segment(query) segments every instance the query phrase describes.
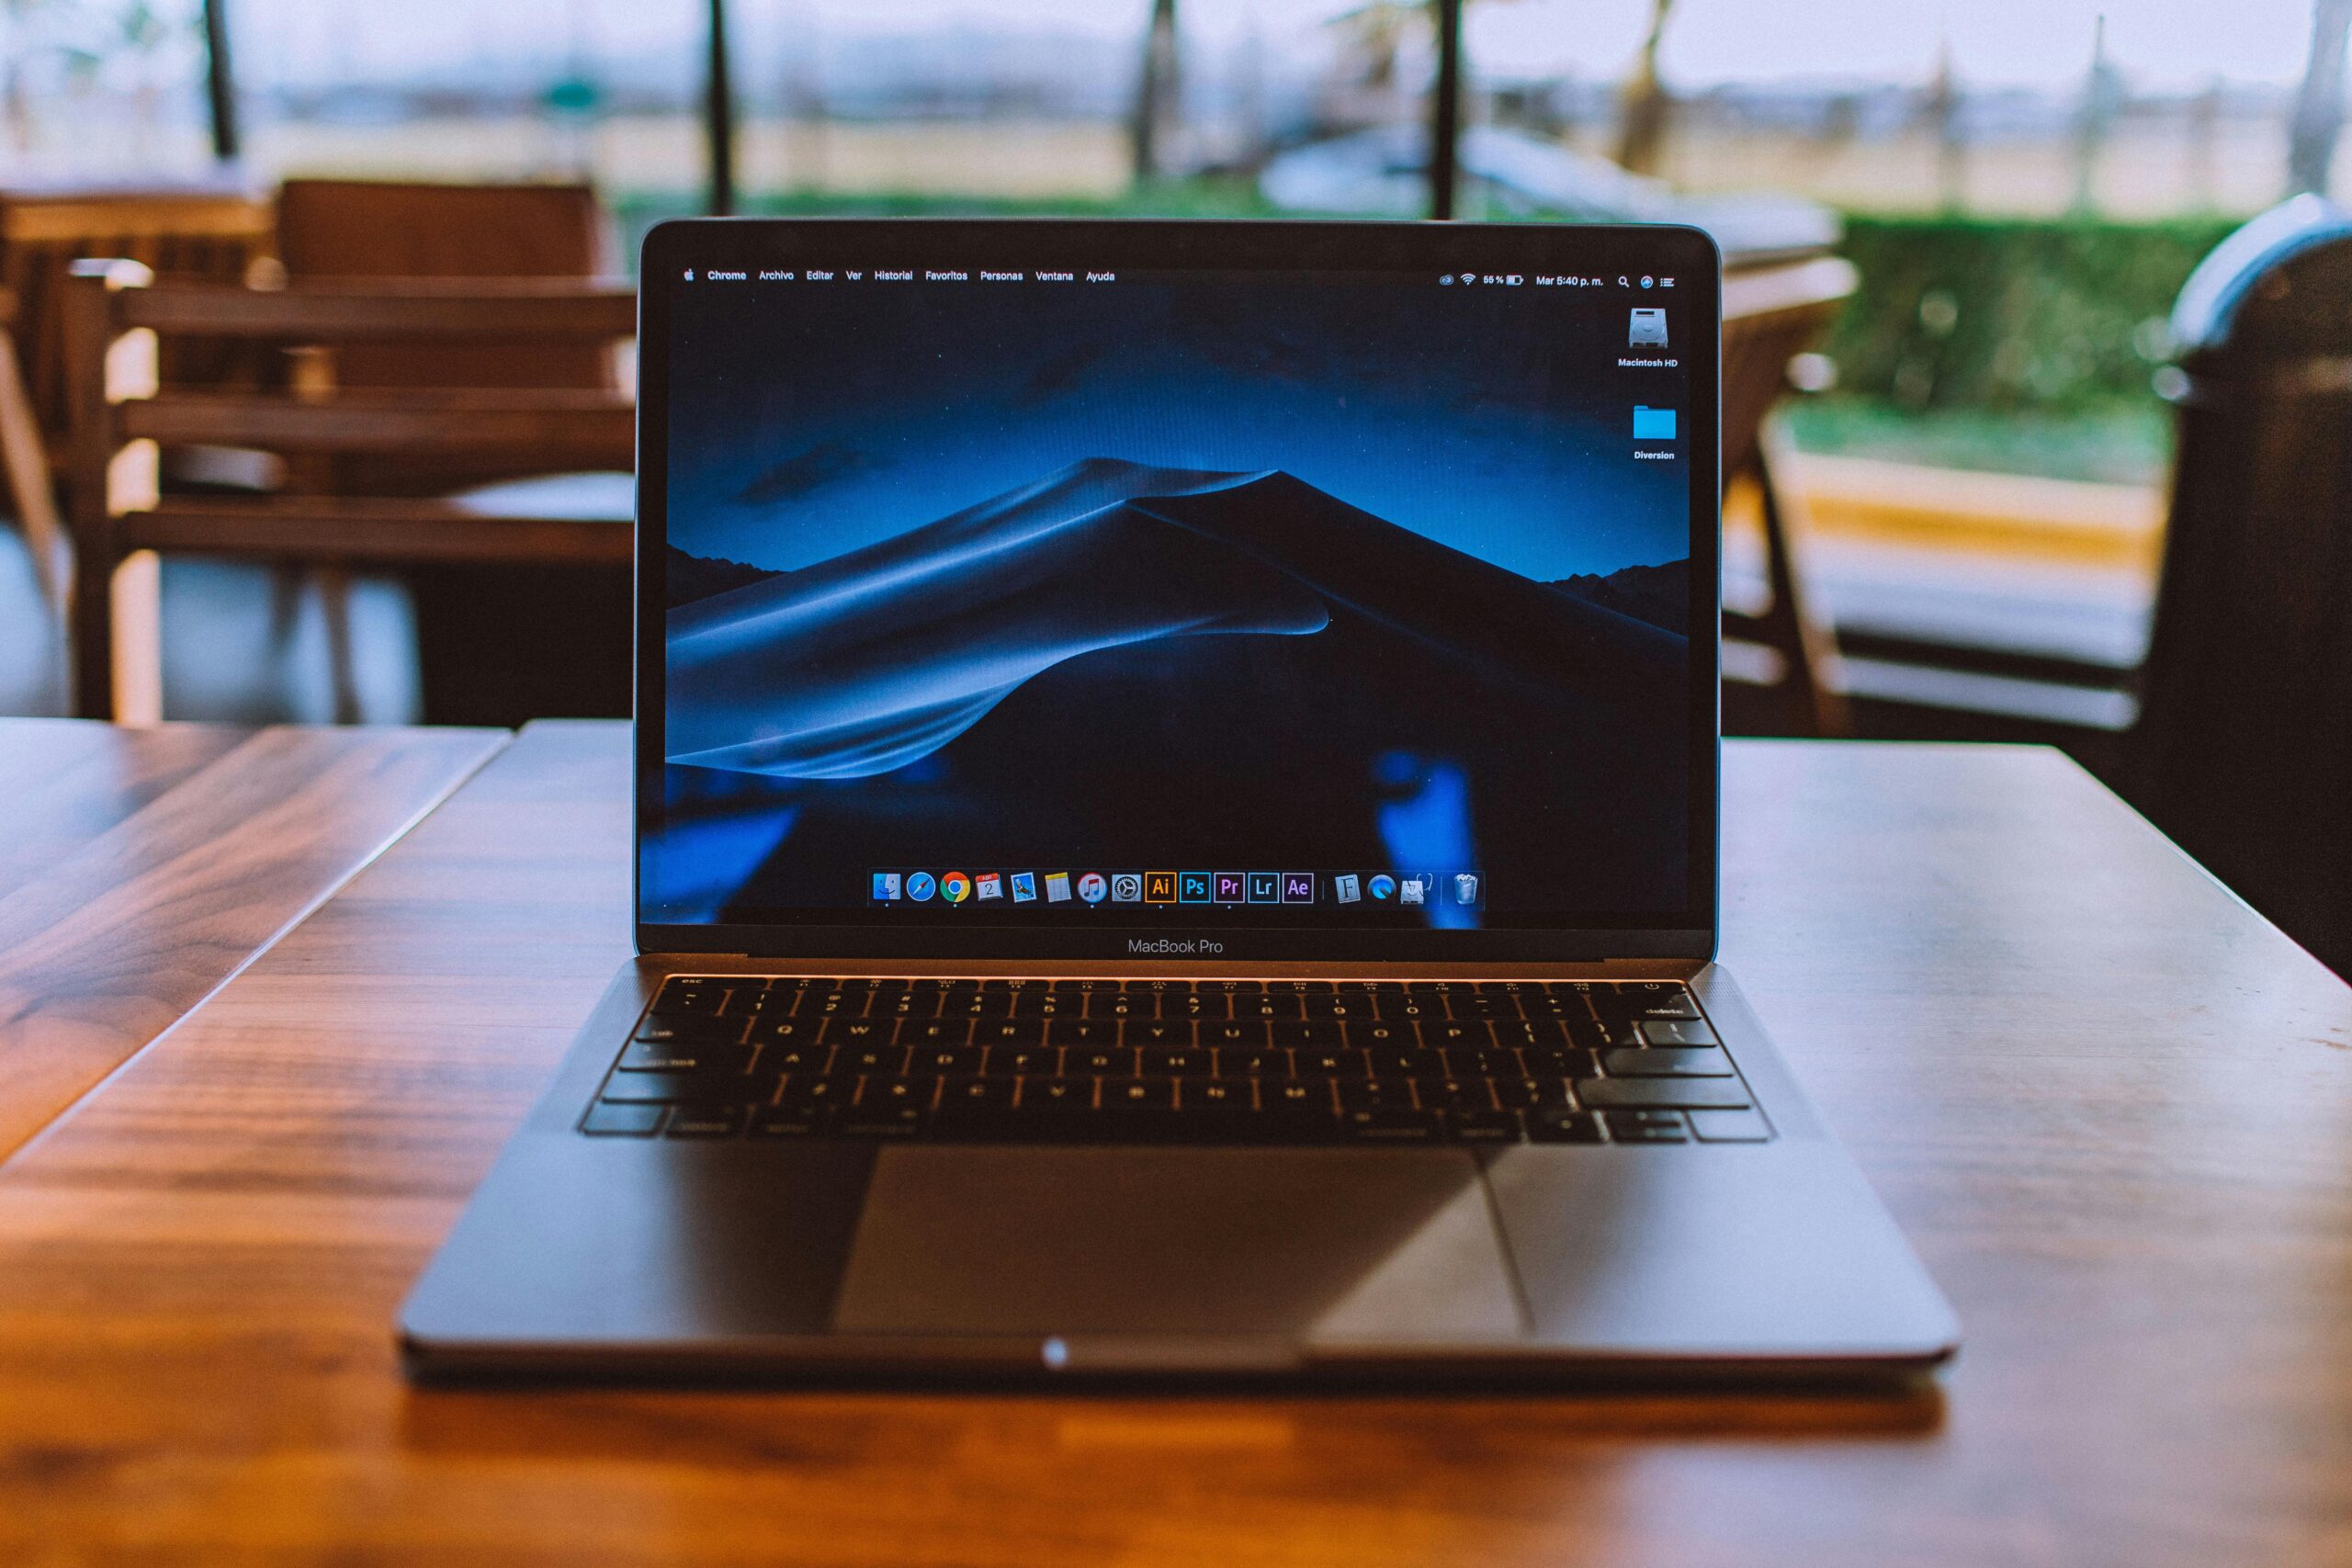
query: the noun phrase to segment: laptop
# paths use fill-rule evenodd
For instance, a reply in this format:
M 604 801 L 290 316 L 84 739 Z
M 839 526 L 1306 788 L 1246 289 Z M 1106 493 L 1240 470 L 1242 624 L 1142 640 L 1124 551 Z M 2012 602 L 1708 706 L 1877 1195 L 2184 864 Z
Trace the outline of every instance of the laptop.
M 638 946 L 403 1307 L 398 1332 L 413 1374 L 727 1379 L 1278 1380 L 1908 1377 L 1954 1351 L 1955 1317 L 1718 964 L 1718 254 L 1702 232 L 1679 227 L 1210 222 L 687 220 L 652 231 L 642 252 L 635 914 Z

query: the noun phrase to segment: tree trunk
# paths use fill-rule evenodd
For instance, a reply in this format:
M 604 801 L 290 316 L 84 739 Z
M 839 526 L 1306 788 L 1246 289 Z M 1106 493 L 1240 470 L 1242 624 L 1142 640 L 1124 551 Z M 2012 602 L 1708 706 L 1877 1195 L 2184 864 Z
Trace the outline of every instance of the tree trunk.
M 1623 96 L 1623 109 L 1617 161 L 1623 167 L 1638 174 L 1655 174 L 1661 164 L 1672 103 L 1659 78 L 1657 63 L 1663 34 L 1675 0 L 1652 0 L 1651 24 Z
M 1136 95 L 1132 129 L 1135 178 L 1141 183 L 1167 173 L 1172 136 L 1178 118 L 1181 90 L 1176 23 L 1175 0 L 1154 0 Z
M 2288 175 L 2289 194 L 2326 193 L 2334 151 L 2343 127 L 2347 30 L 2352 30 L 2352 0 L 2314 0 L 2313 29 L 2306 69 L 2297 97 L 2291 122 Z

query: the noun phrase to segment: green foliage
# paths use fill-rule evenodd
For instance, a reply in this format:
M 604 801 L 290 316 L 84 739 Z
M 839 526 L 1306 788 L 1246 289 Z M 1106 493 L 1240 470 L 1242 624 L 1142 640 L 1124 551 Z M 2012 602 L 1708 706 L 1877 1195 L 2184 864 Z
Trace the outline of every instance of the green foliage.
M 1861 274 L 1860 289 L 1823 347 L 1838 365 L 1839 391 L 1918 411 L 2063 413 L 2153 403 L 2150 374 L 2168 351 L 2163 327 L 2182 284 L 2196 263 L 2237 225 L 2233 219 L 2186 218 L 2143 223 L 2086 220 L 2049 220 L 1849 216 L 1841 249 Z

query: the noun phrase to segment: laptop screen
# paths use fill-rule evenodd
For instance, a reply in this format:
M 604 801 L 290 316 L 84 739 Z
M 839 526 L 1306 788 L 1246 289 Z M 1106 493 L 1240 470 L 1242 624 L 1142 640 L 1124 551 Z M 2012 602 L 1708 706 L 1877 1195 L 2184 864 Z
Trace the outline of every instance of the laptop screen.
M 1714 276 L 1711 252 L 1683 231 L 1484 230 L 1469 261 L 1336 245 L 1332 227 L 1305 265 L 1253 265 L 1208 242 L 1163 256 L 1094 225 L 771 225 L 733 231 L 686 224 L 648 254 L 649 355 L 661 355 L 660 534 L 649 505 L 643 604 L 657 653 L 646 689 L 639 908 L 647 925 L 1105 932 L 1139 955 L 1251 929 L 1430 932 L 1712 925 L 1713 736 Z

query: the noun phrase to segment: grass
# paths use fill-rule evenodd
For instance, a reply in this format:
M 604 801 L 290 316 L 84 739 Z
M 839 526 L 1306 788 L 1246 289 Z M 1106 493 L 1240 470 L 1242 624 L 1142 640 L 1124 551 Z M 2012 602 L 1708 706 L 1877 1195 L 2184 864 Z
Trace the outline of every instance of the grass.
M 2169 414 L 2159 405 L 2118 404 L 2101 409 L 2061 411 L 1999 411 L 1962 407 L 1920 411 L 1870 398 L 1830 396 L 1795 400 L 1787 410 L 1791 434 L 1801 450 L 1826 455 L 1862 457 L 1934 467 L 2120 483 L 2161 483 L 2171 457 Z

